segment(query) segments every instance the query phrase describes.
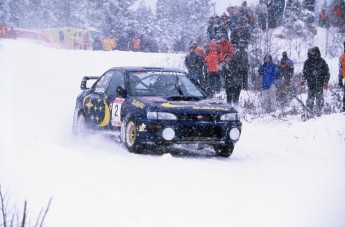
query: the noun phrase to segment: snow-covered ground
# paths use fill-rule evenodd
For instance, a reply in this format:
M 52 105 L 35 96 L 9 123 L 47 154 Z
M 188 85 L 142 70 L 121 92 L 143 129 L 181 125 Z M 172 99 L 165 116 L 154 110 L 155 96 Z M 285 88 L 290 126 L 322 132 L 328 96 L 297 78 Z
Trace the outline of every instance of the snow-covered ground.
M 280 227 L 344 227 L 345 221 L 345 115 L 340 113 L 329 115 L 303 122 L 296 117 L 283 121 L 265 116 L 249 121 L 244 120 L 242 137 L 236 145 L 233 155 L 228 159 L 214 157 L 211 150 L 205 148 L 200 155 L 191 154 L 139 155 L 128 153 L 124 147 L 108 138 L 98 136 L 84 140 L 77 140 L 70 135 L 75 99 L 79 92 L 81 78 L 86 75 L 99 75 L 112 66 L 130 65 L 163 66 L 182 68 L 184 55 L 170 54 L 152 54 L 114 51 L 108 52 L 77 51 L 53 49 L 20 41 L 0 40 L 0 93 L 1 97 L 0 120 L 0 182 L 2 192 L 7 194 L 9 208 L 16 206 L 20 215 L 23 208 L 24 200 L 28 200 L 28 213 L 32 227 L 42 207 L 46 207 L 51 196 L 52 202 L 45 220 L 45 226 L 53 227 L 98 226 L 104 227 L 111 226 L 189 227 L 193 226 Z M 330 67 L 336 67 L 337 61 L 332 59 Z

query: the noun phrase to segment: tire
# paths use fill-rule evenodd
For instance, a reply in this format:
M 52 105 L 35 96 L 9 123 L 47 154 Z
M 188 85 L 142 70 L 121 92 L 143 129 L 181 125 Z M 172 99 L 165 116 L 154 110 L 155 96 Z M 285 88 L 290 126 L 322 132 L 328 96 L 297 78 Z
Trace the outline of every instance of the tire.
M 228 143 L 224 145 L 213 145 L 216 156 L 227 158 L 230 157 L 234 149 L 234 147 L 233 143 Z
M 77 118 L 75 122 L 73 130 L 75 135 L 79 136 L 83 136 L 87 134 L 88 129 L 85 115 L 83 113 L 79 113 Z
M 144 149 L 144 148 L 143 144 L 138 143 L 137 138 L 137 127 L 134 122 L 133 120 L 129 120 L 126 125 L 125 132 L 125 141 L 124 141 L 129 152 L 136 153 L 142 153 Z

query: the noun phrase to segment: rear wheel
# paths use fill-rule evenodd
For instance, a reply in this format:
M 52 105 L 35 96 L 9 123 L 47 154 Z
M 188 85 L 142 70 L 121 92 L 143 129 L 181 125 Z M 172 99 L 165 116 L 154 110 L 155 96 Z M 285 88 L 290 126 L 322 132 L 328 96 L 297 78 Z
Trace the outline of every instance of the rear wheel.
M 87 127 L 86 118 L 84 114 L 83 113 L 79 113 L 74 126 L 74 130 L 73 130 L 75 134 L 75 135 L 82 136 L 86 134 L 87 132 Z
M 142 153 L 144 146 L 137 141 L 137 128 L 133 120 L 131 120 L 126 124 L 125 135 L 125 143 L 129 151 L 135 153 Z
M 214 145 L 214 150 L 217 156 L 223 157 L 227 158 L 230 157 L 234 149 L 234 147 L 233 143 L 228 143 L 226 144 L 218 145 Z

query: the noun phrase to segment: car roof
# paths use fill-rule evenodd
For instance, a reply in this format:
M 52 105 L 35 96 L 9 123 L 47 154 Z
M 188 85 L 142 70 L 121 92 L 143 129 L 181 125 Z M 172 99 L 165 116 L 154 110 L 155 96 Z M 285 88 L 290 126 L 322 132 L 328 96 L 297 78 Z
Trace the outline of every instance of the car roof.
M 120 67 L 113 67 L 110 69 L 108 70 L 117 70 L 134 71 L 159 71 L 172 72 L 170 71 L 179 72 L 184 72 L 184 71 L 179 69 L 173 68 L 156 67 L 138 66 L 124 66 Z

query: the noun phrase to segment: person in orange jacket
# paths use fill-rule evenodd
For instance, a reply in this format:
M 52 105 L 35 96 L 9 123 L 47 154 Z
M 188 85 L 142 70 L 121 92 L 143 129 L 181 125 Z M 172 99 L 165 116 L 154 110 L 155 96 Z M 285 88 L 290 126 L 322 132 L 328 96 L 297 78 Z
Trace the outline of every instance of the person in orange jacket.
M 343 88 L 343 105 L 342 112 L 345 112 L 345 88 L 344 84 L 345 78 L 345 39 L 343 42 L 344 47 L 344 51 L 342 55 L 340 56 L 339 61 L 339 86 Z
M 226 35 L 222 35 L 221 38 L 221 39 L 218 45 L 218 49 L 220 52 L 220 57 L 222 62 L 224 59 L 225 54 L 229 54 L 232 59 L 234 57 L 235 49 L 235 48 L 231 42 L 227 39 Z
M 221 88 L 221 80 L 219 72 L 219 68 L 218 68 L 220 60 L 220 55 L 218 54 L 218 50 L 217 43 L 213 40 L 212 40 L 209 45 L 209 49 L 208 53 L 205 57 L 205 61 L 207 65 L 207 69 L 206 82 L 208 86 L 208 90 L 213 94 L 220 92 Z
M 140 50 L 140 41 L 141 41 L 139 37 L 136 35 L 135 36 L 135 37 L 133 41 L 133 50 L 137 52 Z

